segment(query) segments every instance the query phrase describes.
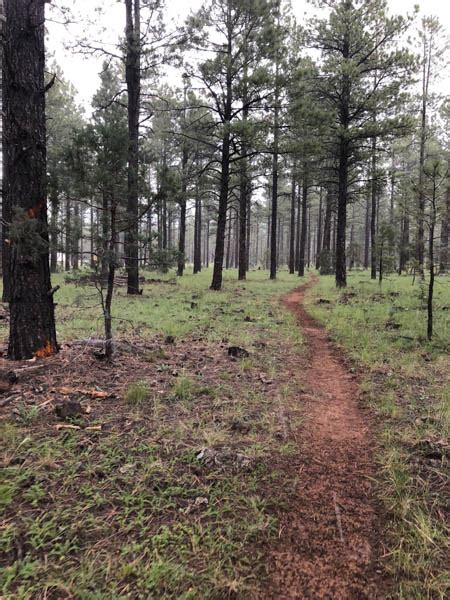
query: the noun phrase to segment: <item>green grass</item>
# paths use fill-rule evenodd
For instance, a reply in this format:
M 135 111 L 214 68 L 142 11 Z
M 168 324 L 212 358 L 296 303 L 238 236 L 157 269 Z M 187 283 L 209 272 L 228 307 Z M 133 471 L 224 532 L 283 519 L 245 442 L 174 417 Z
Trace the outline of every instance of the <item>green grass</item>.
M 194 276 L 188 268 L 184 277 L 177 279 L 174 274 L 144 273 L 147 277 L 173 281 L 175 285 L 160 283 L 145 284 L 142 296 L 128 297 L 124 288 L 116 288 L 112 309 L 114 334 L 118 337 L 135 333 L 145 337 L 158 335 L 182 338 L 194 334 L 204 335 L 214 342 L 225 338 L 232 344 L 250 344 L 264 332 L 276 331 L 283 318 L 284 310 L 273 300 L 300 283 L 297 276 L 280 271 L 276 282 L 268 280 L 267 271 L 250 271 L 247 282 L 237 282 L 237 270 L 225 270 L 223 291 L 217 292 L 209 290 L 212 274 L 209 268 Z M 58 340 L 66 341 L 88 337 L 103 337 L 103 321 L 98 292 L 93 286 L 80 286 L 64 282 L 64 274 L 58 274 L 52 277 L 52 284 L 62 285 L 54 299 L 57 303 L 56 314 Z M 0 330 L 6 338 L 7 331 L 6 326 L 0 323 Z
M 426 339 L 425 286 L 407 276 L 386 278 L 381 287 L 364 272 L 350 273 L 347 290 L 336 290 L 333 277 L 323 277 L 308 295 L 309 311 L 328 327 L 332 337 L 365 373 L 362 387 L 367 401 L 378 416 L 382 447 L 379 457 L 379 493 L 385 504 L 389 516 L 388 531 L 387 565 L 397 583 L 393 598 L 410 599 L 446 598 L 449 587 L 447 543 L 449 530 L 445 518 L 448 495 L 448 454 L 440 460 L 430 460 L 420 452 L 420 443 L 427 439 L 438 444 L 449 439 L 450 391 L 448 379 L 449 367 L 449 352 L 450 278 L 439 277 L 436 283 L 434 337 L 430 343 Z M 330 304 L 320 303 L 319 299 L 329 300 Z
M 126 391 L 125 395 L 125 399 L 128 404 L 135 406 L 141 406 L 148 400 L 149 392 L 148 386 L 146 382 L 143 380 L 131 383 Z
M 121 288 L 116 295 L 113 310 L 116 335 L 144 338 L 156 348 L 134 358 L 129 371 L 122 355 L 118 364 L 123 393 L 107 399 L 88 399 L 92 412 L 82 417 L 78 429 L 56 429 L 57 420 L 49 406 L 38 413 L 30 400 L 0 426 L 0 448 L 4 466 L 0 488 L 1 527 L 0 532 L 0 595 L 17 600 L 68 595 L 87 600 L 134 598 L 181 599 L 244 597 L 264 584 L 264 547 L 277 536 L 277 515 L 289 501 L 289 470 L 272 466 L 288 464 L 298 447 L 289 437 L 280 441 L 278 434 L 280 413 L 290 420 L 294 432 L 300 417 L 290 403 L 300 389 L 285 356 L 296 362 L 304 348 L 291 316 L 280 307 L 278 297 L 298 284 L 298 279 L 283 272 L 277 282 L 268 282 L 267 273 L 252 272 L 247 283 L 234 282 L 235 272 L 227 273 L 224 292 L 209 292 L 210 271 L 195 277 L 188 274 L 173 285 L 157 284 L 145 287 L 143 297 L 127 299 Z M 101 335 L 100 309 L 93 288 L 64 284 L 59 292 L 57 314 L 60 341 Z M 76 347 L 65 351 L 81 362 L 77 385 L 84 389 L 96 384 L 105 389 L 114 379 L 104 365 Z M 225 353 L 229 343 L 248 348 L 252 358 L 233 361 Z M 101 430 L 83 430 L 83 421 L 106 426 Z M 199 453 L 204 449 L 217 459 L 199 459 Z M 174 335 L 176 344 L 163 344 L 166 335 Z M 193 349 L 198 342 L 205 349 L 199 357 Z M 260 376 L 273 380 L 270 387 L 261 382 Z M 40 392 L 35 399 L 37 405 L 43 400 Z

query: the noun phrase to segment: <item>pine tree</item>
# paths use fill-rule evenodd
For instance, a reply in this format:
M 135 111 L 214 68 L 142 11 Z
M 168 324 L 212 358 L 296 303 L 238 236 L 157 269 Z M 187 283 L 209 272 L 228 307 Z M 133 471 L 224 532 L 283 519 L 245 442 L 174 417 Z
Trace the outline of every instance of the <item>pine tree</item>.
M 57 352 L 53 296 L 50 279 L 48 230 L 47 223 L 45 89 L 44 73 L 45 65 L 44 35 L 45 19 L 45 1 L 41 0 L 31 3 L 27 0 L 8 0 L 5 5 L 4 50 L 5 61 L 4 84 L 5 137 L 7 141 L 5 151 L 6 198 L 11 210 L 10 237 L 10 326 L 8 355 L 15 360 L 28 359 L 37 353 L 45 355 Z
M 404 87 L 414 63 L 413 56 L 405 49 L 398 49 L 399 40 L 409 26 L 409 19 L 399 16 L 388 16 L 386 0 L 338 0 L 323 2 L 332 8 L 328 20 L 316 20 L 311 39 L 314 46 L 322 51 L 323 59 L 317 93 L 334 118 L 331 131 L 334 142 L 333 156 L 337 187 L 337 217 L 335 274 L 337 287 L 346 287 L 346 244 L 347 210 L 349 194 L 360 159 L 361 149 L 367 139 L 376 137 L 380 138 L 402 130 L 409 124 L 405 118 L 394 113 L 400 94 L 400 88 Z M 375 124 L 371 116 L 382 107 L 383 112 Z M 378 86 L 373 86 L 373 74 L 377 75 Z

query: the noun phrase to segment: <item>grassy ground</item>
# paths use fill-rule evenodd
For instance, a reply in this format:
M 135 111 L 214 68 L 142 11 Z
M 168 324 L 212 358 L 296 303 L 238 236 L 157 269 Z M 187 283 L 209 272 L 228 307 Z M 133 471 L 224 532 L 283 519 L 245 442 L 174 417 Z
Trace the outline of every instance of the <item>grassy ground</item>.
M 237 274 L 235 270 L 224 271 L 224 288 L 220 293 L 209 290 L 212 274 L 212 270 L 205 270 L 194 276 L 188 271 L 184 278 L 179 278 L 172 272 L 166 275 L 147 273 L 146 278 L 161 280 L 169 283 L 150 283 L 143 286 L 143 296 L 127 297 L 125 288 L 117 288 L 113 308 L 113 325 L 117 335 L 125 335 L 131 332 L 145 336 L 159 334 L 180 337 L 200 332 L 212 340 L 220 340 L 225 334 L 232 343 L 241 344 L 252 341 L 262 327 L 271 330 L 277 330 L 277 318 L 283 313 L 278 306 L 274 310 L 278 316 L 274 318 L 264 309 L 273 298 L 298 285 L 299 278 L 284 271 L 280 272 L 276 282 L 270 281 L 266 271 L 251 271 L 247 282 L 241 283 L 236 282 Z M 98 292 L 91 286 L 66 285 L 62 273 L 52 278 L 52 283 L 62 285 L 56 296 L 58 338 L 65 341 L 89 336 L 98 337 L 103 335 L 103 325 Z M 249 320 L 243 322 L 241 317 L 244 310 Z
M 448 480 L 450 395 L 449 381 L 450 299 L 450 281 L 448 277 L 437 279 L 435 303 L 435 335 L 432 342 L 426 341 L 425 291 L 417 280 L 412 286 L 412 278 L 391 276 L 380 286 L 365 273 L 350 273 L 348 289 L 344 291 L 335 290 L 333 277 L 323 277 L 309 293 L 309 307 L 312 314 L 325 324 L 336 341 L 364 371 L 363 394 L 378 415 L 381 434 L 379 493 L 387 508 L 389 534 L 386 561 L 397 583 L 395 597 L 407 600 L 448 597 L 450 582 L 448 563 L 448 528 L 449 484 Z
M 88 348 L 67 345 L 58 357 L 47 359 L 46 370 L 17 385 L 12 403 L 2 410 L 0 432 L 3 474 L 0 486 L 0 564 L 0 593 L 5 599 L 78 598 L 91 600 L 129 598 L 182 599 L 243 597 L 264 585 L 264 548 L 277 533 L 277 517 L 289 500 L 292 483 L 284 466 L 296 452 L 295 434 L 301 417 L 291 399 L 298 397 L 301 384 L 296 375 L 303 351 L 302 342 L 290 316 L 279 306 L 278 297 L 299 283 L 297 278 L 282 274 L 276 283 L 267 281 L 267 273 L 253 272 L 246 283 L 235 283 L 235 273 L 227 273 L 224 292 L 207 291 L 211 273 L 187 276 L 171 285 L 163 283 L 146 285 L 142 297 L 128 299 L 120 289 L 114 304 L 115 333 L 133 340 L 139 353 L 120 352 L 113 367 L 95 359 Z M 102 334 L 101 323 L 94 289 L 67 284 L 58 293 L 58 329 L 60 342 Z M 65 398 L 81 402 L 83 414 L 62 420 L 55 415 L 54 404 Z M 247 348 L 251 356 L 232 361 L 226 351 L 231 344 Z M 175 343 L 164 343 L 167 335 L 175 336 Z

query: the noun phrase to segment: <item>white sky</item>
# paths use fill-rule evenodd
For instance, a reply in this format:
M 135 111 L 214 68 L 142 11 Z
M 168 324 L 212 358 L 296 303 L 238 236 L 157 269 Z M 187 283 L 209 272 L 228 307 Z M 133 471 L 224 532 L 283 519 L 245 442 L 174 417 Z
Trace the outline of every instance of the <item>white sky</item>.
M 72 0 L 71 4 L 74 11 L 82 16 L 83 25 L 73 25 L 67 28 L 51 22 L 48 23 L 48 50 L 55 54 L 55 58 L 64 71 L 66 79 L 70 80 L 78 91 L 80 101 L 89 112 L 90 100 L 98 87 L 99 81 L 98 74 L 101 68 L 102 58 L 85 57 L 67 50 L 64 46 L 74 44 L 79 36 L 88 35 L 87 31 L 92 31 L 93 39 L 100 39 L 113 44 L 122 33 L 124 28 L 125 12 L 123 0 Z M 387 0 L 392 13 L 404 14 L 413 12 L 415 5 L 419 4 L 420 8 L 419 18 L 426 15 L 437 15 L 448 33 L 450 29 L 450 0 Z M 169 18 L 181 23 L 190 11 L 194 11 L 200 7 L 204 0 L 166 0 L 166 13 Z M 313 14 L 317 10 L 304 0 L 291 0 L 294 13 L 299 23 L 305 20 L 305 16 Z M 105 31 L 95 36 L 95 27 L 86 26 L 86 19 L 96 23 L 100 21 Z M 450 93 L 450 80 L 447 75 L 439 87 L 441 92 Z M 100 17 L 95 9 L 99 5 L 103 6 L 104 16 Z

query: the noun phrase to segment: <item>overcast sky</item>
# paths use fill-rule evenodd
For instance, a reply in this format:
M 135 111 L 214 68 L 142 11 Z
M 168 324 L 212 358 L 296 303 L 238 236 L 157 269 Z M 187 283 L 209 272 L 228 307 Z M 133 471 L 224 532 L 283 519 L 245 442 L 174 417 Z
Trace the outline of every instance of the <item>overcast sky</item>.
M 55 54 L 56 61 L 62 66 L 66 79 L 70 80 L 78 91 L 80 102 L 89 110 L 91 98 L 97 89 L 99 81 L 98 74 L 103 59 L 90 57 L 85 58 L 66 49 L 65 46 L 75 43 L 76 39 L 83 35 L 95 35 L 96 26 L 87 26 L 86 21 L 100 22 L 106 31 L 97 34 L 97 39 L 113 44 L 123 32 L 124 26 L 125 10 L 123 0 L 73 0 L 70 4 L 80 17 L 83 25 L 73 25 L 67 28 L 52 22 L 48 22 L 48 50 Z M 450 28 L 450 0 L 426 0 L 426 2 L 418 2 L 414 0 L 389 0 L 392 12 L 403 14 L 413 11 L 415 5 L 420 4 L 420 16 L 429 15 L 436 15 L 449 32 Z M 194 11 L 200 7 L 204 0 L 166 0 L 166 11 L 169 18 L 181 23 L 190 11 Z M 299 23 L 317 10 L 304 0 L 292 0 L 293 10 Z M 450 77 L 440 84 L 441 92 L 450 93 Z M 100 17 L 96 9 L 100 4 L 103 8 L 103 15 Z

